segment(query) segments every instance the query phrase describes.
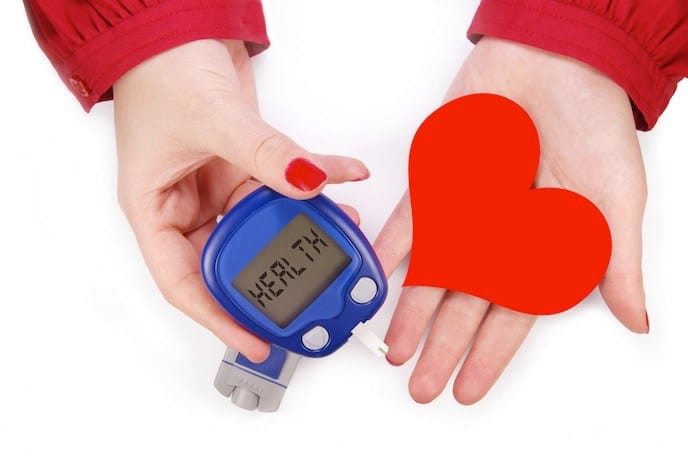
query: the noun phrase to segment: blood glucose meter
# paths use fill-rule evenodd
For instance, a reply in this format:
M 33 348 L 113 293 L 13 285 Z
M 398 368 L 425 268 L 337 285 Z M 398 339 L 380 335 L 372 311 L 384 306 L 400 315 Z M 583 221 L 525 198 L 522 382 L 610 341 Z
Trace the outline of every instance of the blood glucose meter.
M 354 222 L 334 203 L 322 194 L 308 200 L 290 199 L 266 187 L 261 187 L 238 203 L 220 222 L 206 244 L 202 258 L 202 273 L 207 286 L 220 305 L 245 328 L 274 345 L 302 356 L 321 357 L 332 353 L 345 343 L 357 326 L 370 319 L 384 302 L 387 291 L 386 278 L 370 244 Z

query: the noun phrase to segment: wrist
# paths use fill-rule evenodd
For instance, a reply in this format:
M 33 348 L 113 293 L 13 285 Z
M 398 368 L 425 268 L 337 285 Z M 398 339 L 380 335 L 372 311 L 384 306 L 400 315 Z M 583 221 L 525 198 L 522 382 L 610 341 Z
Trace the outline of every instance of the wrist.
M 130 87 L 143 85 L 157 88 L 161 90 L 169 89 L 175 91 L 183 87 L 190 87 L 199 79 L 195 78 L 201 69 L 215 69 L 229 62 L 227 49 L 221 40 L 211 39 L 203 39 L 185 43 L 155 55 L 134 66 L 115 81 L 113 85 L 113 91 L 115 99 L 118 93 L 123 93 Z
M 568 82 L 575 82 L 576 86 L 607 91 L 612 87 L 620 91 L 626 92 L 610 78 L 590 65 L 565 55 L 552 52 L 532 46 L 517 42 L 494 37 L 485 36 L 476 46 L 489 60 L 495 63 L 501 62 L 508 71 L 513 80 L 518 80 L 520 88 L 528 93 L 550 87 L 567 88 Z
M 623 88 L 604 74 L 587 64 L 570 57 L 517 42 L 489 36 L 485 36 L 477 43 L 468 63 L 470 74 L 477 74 L 481 85 L 490 88 L 500 88 L 508 96 L 520 103 L 528 110 L 527 106 L 542 101 L 549 101 L 569 98 L 573 101 L 587 98 L 628 100 L 628 96 Z M 489 68 L 489 72 L 479 70 Z

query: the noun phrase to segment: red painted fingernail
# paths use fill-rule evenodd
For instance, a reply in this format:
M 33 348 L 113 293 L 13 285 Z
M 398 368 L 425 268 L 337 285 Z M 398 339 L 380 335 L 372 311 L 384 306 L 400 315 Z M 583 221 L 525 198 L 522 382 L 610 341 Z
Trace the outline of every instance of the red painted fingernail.
M 288 182 L 299 189 L 305 192 L 308 192 L 313 190 L 320 186 L 328 178 L 325 172 L 309 161 L 303 158 L 297 158 L 290 162 L 286 170 L 285 175 Z

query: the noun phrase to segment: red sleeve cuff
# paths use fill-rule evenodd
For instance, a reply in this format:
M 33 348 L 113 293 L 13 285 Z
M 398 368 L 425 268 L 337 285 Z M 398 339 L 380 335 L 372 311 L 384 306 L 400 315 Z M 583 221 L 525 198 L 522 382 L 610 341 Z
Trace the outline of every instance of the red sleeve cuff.
M 475 43 L 484 35 L 515 41 L 574 58 L 590 65 L 609 77 L 626 90 L 633 104 L 637 128 L 643 130 L 651 129 L 668 104 L 676 88 L 677 81 L 666 76 L 660 66 L 631 35 L 601 15 L 578 6 L 555 1 L 531 0 L 483 0 L 468 31 L 469 39 Z
M 71 56 L 61 62 L 54 63 L 60 75 L 86 111 L 90 110 L 97 102 L 112 99 L 112 84 L 128 71 L 148 58 L 174 47 L 191 41 L 211 38 L 244 40 L 249 54 L 255 55 L 269 46 L 260 0 L 235 1 L 219 0 L 200 2 L 190 7 L 188 0 L 169 0 L 154 6 L 144 9 L 77 48 Z

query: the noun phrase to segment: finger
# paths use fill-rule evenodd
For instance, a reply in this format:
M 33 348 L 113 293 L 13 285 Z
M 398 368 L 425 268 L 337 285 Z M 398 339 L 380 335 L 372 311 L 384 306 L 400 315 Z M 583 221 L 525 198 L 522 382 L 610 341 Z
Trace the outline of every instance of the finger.
M 524 340 L 536 320 L 535 316 L 524 314 L 493 305 L 489 310 L 479 330 L 469 353 L 455 380 L 453 392 L 457 401 L 467 405 L 472 404 L 480 400 L 493 385 L 502 373 Z
M 412 238 L 412 230 L 411 207 L 408 191 L 406 191 L 385 224 L 383 228 L 373 244 L 374 249 L 380 261 L 386 277 L 390 276 L 410 251 Z
M 229 211 L 231 209 L 248 195 L 255 191 L 257 189 L 263 185 L 259 182 L 251 179 L 249 179 L 237 187 L 234 191 L 229 197 L 225 206 L 223 209 L 223 214 L 227 214 Z
M 198 207 L 197 222 L 188 222 L 186 227 L 182 227 L 184 231 L 190 230 L 216 218 L 223 210 L 229 197 L 236 193 L 237 189 L 242 186 L 247 179 L 247 175 L 235 166 L 220 158 L 215 158 L 194 173 L 188 175 L 182 180 L 173 185 L 169 189 L 178 189 L 180 194 L 186 197 L 198 197 Z M 179 215 L 178 210 L 171 206 L 170 214 L 174 215 L 166 222 L 180 224 L 178 219 Z
M 228 346 L 239 351 L 252 361 L 259 362 L 265 359 L 269 353 L 269 345 L 240 326 L 216 303 L 204 285 L 200 272 L 198 250 L 177 230 L 169 227 L 157 229 L 151 225 L 141 228 L 135 228 L 141 249 L 147 264 L 164 297 L 172 304 L 198 323 L 211 331 Z M 204 226 L 203 233 L 208 230 Z
M 331 177 L 340 182 L 365 179 L 369 174 L 368 169 L 359 160 L 342 157 L 333 157 L 315 155 L 305 150 L 289 138 L 264 122 L 258 115 L 245 105 L 239 104 L 226 113 L 224 120 L 219 116 L 219 124 L 210 134 L 216 145 L 215 150 L 226 159 L 271 188 L 287 196 L 298 199 L 310 198 L 318 194 Z
M 415 352 L 434 311 L 441 300 L 445 289 L 430 287 L 407 287 L 403 289 L 384 341 L 390 347 L 386 357 L 389 363 L 393 365 L 401 365 L 410 359 Z
M 341 203 L 337 205 L 342 209 L 343 212 L 347 214 L 350 219 L 358 226 L 360 226 L 360 216 L 357 210 L 353 207 L 349 205 Z
M 344 156 L 332 155 L 312 154 L 312 158 L 318 166 L 328 173 L 328 184 L 338 184 L 350 181 L 360 181 L 370 178 L 370 173 L 363 163 L 359 160 Z
M 600 284 L 600 292 L 609 308 L 619 321 L 632 331 L 639 333 L 649 333 L 649 321 L 646 310 L 642 271 L 642 205 L 634 207 L 619 203 L 617 207 L 608 207 L 605 213 L 612 236 L 612 254 L 606 274 Z
M 185 237 L 199 255 L 201 254 L 211 234 L 214 230 L 217 225 L 217 218 L 215 217 L 202 225 L 193 231 L 186 233 Z
M 434 399 L 441 393 L 466 350 L 479 327 L 483 318 L 489 307 L 489 302 L 467 294 L 456 292 L 448 292 L 443 299 L 426 340 L 422 351 L 409 381 L 409 391 L 413 399 L 420 403 L 427 403 Z

